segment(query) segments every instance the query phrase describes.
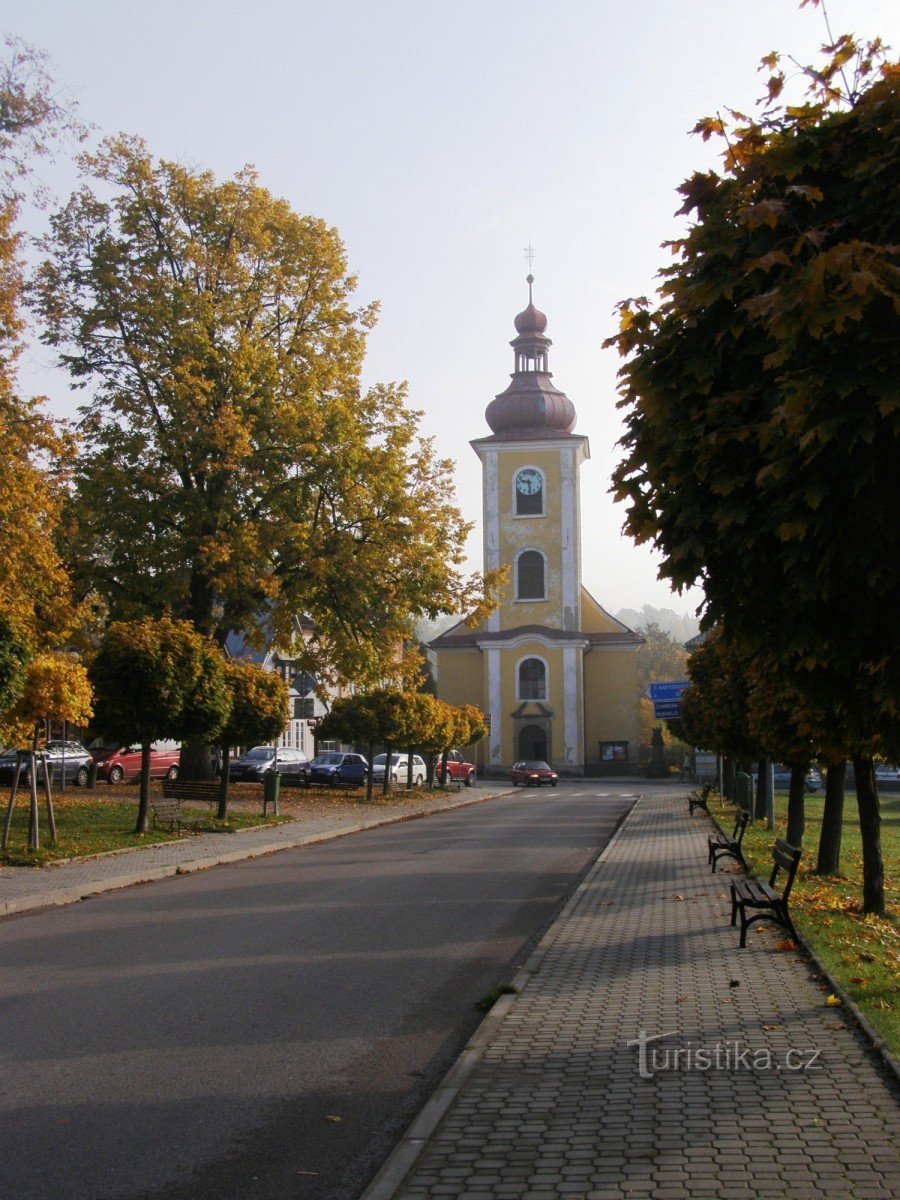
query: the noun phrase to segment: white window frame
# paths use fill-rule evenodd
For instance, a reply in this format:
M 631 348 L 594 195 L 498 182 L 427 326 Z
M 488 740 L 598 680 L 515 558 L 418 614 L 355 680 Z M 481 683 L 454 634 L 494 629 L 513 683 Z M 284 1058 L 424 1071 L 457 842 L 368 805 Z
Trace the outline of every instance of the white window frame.
M 542 656 L 531 651 L 517 660 L 515 668 L 516 702 L 526 702 L 530 700 L 538 700 L 547 701 L 550 693 L 550 674 L 548 661 Z M 542 663 L 544 670 L 544 694 L 540 697 L 525 697 L 521 695 L 521 667 L 526 661 L 536 660 Z
M 548 597 L 548 559 L 546 554 L 541 548 L 532 546 L 524 548 L 517 553 L 514 562 L 515 603 L 536 603 L 545 602 Z M 534 553 L 539 554 L 543 562 L 543 595 L 534 597 L 520 597 L 519 592 L 519 565 L 521 557 L 528 553 Z
M 547 480 L 545 471 L 538 466 L 526 463 L 519 466 L 515 469 L 511 479 L 512 498 L 511 511 L 513 519 L 529 520 L 546 516 Z M 533 470 L 541 476 L 541 511 L 537 513 L 518 513 L 518 492 L 516 486 L 516 481 L 520 473 L 525 470 Z

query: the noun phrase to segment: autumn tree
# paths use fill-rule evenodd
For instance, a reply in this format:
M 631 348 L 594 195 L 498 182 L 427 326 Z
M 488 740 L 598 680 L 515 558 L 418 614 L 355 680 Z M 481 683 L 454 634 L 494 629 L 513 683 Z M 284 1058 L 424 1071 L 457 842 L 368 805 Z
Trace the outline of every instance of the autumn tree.
M 149 805 L 150 751 L 153 741 L 167 739 L 211 742 L 219 736 L 229 718 L 230 704 L 221 654 L 215 644 L 197 632 L 190 623 L 164 618 L 110 623 L 89 671 L 96 698 L 94 724 L 102 736 L 142 745 L 140 799 L 135 833 L 147 833 Z
M 884 911 L 877 794 L 872 783 L 872 753 L 900 742 L 900 545 L 900 476 L 896 469 L 900 447 L 900 340 L 897 317 L 900 300 L 900 72 L 895 64 L 879 64 L 880 44 L 863 46 L 846 36 L 831 44 L 825 66 L 807 70 L 812 91 L 803 104 L 782 105 L 778 97 L 784 82 L 776 55 L 769 58 L 770 102 L 757 120 L 738 114 L 699 122 L 702 135 L 727 134 L 725 169 L 695 174 L 680 190 L 693 226 L 674 247 L 674 263 L 662 271 L 661 302 L 625 301 L 616 345 L 627 360 L 621 371 L 625 459 L 615 473 L 615 492 L 629 504 L 628 532 L 660 549 L 663 571 L 677 588 L 700 583 L 706 594 L 706 621 L 720 620 L 749 656 L 766 653 L 803 664 L 844 717 L 845 750 L 854 758 L 864 854 L 864 909 Z
M 40 737 L 47 723 L 53 719 L 85 725 L 92 715 L 92 691 L 87 672 L 78 657 L 71 653 L 44 650 L 37 653 L 28 661 L 20 693 L 14 706 L 6 716 L 4 733 L 20 747 L 28 747 L 28 774 L 31 796 L 28 841 L 29 849 L 38 849 L 38 834 L 37 779 L 41 775 L 46 797 L 48 821 L 51 839 L 56 842 L 56 829 L 53 809 L 49 765 L 42 772 L 38 770 L 35 757 Z M 17 769 L 11 792 L 2 837 L 3 848 L 7 846 L 13 806 L 18 780 Z
M 289 717 L 289 694 L 287 684 L 274 672 L 268 671 L 249 660 L 226 660 L 223 664 L 225 685 L 230 703 L 230 715 L 219 736 L 221 755 L 221 769 L 217 819 L 226 820 L 227 814 L 231 751 L 233 747 L 272 742 L 281 734 Z
M 69 439 L 60 435 L 44 411 L 43 400 L 23 397 L 18 391 L 16 368 L 24 344 L 21 308 L 24 276 L 21 259 L 23 236 L 17 225 L 29 189 L 34 159 L 51 154 L 54 143 L 69 132 L 79 132 L 71 105 L 63 101 L 48 72 L 45 56 L 19 39 L 7 38 L 0 66 L 0 442 L 3 448 L 3 469 L 0 473 L 0 610 L 6 634 L 26 652 L 63 645 L 75 621 L 68 578 L 54 544 L 72 445 Z M 0 698 L 0 717 L 15 697 Z
M 121 135 L 81 161 L 90 181 L 53 218 L 35 294 L 48 341 L 78 386 L 91 388 L 79 427 L 82 443 L 71 509 L 73 533 L 67 549 L 80 590 L 97 589 L 116 618 L 170 611 L 222 645 L 230 631 L 261 638 L 264 629 L 289 644 L 298 612 L 310 618 L 316 635 L 302 650 L 316 676 L 376 684 L 420 616 L 478 608 L 484 588 L 460 575 L 469 526 L 452 503 L 452 463 L 437 458 L 399 384 L 360 388 L 360 369 L 377 306 L 357 304 L 340 236 L 319 219 L 300 215 L 261 186 L 250 168 L 221 183 L 208 173 L 152 158 L 140 140 Z

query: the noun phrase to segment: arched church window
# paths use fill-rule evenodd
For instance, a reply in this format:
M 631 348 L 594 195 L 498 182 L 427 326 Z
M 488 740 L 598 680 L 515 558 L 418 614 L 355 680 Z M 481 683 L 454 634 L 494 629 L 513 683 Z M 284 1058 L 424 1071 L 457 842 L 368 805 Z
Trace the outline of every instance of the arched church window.
M 521 600 L 542 600 L 546 597 L 545 562 L 544 556 L 541 552 L 534 550 L 526 550 L 519 555 L 517 561 L 517 580 L 516 599 Z
M 547 678 L 546 665 L 540 658 L 525 658 L 519 665 L 518 674 L 518 699 L 523 700 L 544 700 L 547 696 Z
M 515 516 L 532 516 L 544 514 L 544 475 L 539 469 L 532 467 L 524 467 L 517 472 L 514 483 L 515 491 Z

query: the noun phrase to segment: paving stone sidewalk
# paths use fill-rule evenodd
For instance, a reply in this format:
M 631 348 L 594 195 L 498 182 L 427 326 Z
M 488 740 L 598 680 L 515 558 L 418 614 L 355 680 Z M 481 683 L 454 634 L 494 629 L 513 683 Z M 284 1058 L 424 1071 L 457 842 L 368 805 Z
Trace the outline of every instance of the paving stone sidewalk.
M 707 818 L 688 818 L 686 797 L 645 795 L 516 980 L 522 991 L 496 1005 L 485 1044 L 465 1054 L 366 1194 L 365 1200 L 439 1200 L 620 1200 L 632 1196 L 658 1200 L 801 1200 L 809 1198 L 890 1200 L 900 1194 L 897 1150 L 900 1104 L 896 1080 L 839 1008 L 831 1008 L 801 953 L 776 951 L 778 932 L 751 933 L 747 950 L 738 950 L 738 931 L 729 926 L 728 871 L 711 876 L 706 861 Z
M 389 823 L 461 807 L 508 791 L 508 784 L 493 787 L 481 786 L 441 797 L 426 795 L 365 817 L 301 817 L 283 824 L 229 833 L 190 834 L 180 839 L 146 847 L 51 864 L 42 868 L 0 867 L 0 917 L 43 906 L 72 903 L 98 893 L 297 847 Z

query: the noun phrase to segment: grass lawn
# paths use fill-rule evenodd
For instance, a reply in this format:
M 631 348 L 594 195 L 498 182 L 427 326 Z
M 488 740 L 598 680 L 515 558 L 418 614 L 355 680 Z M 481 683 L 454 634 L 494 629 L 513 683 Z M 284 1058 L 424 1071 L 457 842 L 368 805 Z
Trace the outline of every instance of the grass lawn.
M 900 1058 L 900 998 L 897 985 L 900 974 L 900 793 L 881 794 L 882 842 L 888 915 L 882 918 L 861 914 L 862 854 L 855 793 L 846 794 L 841 853 L 841 877 L 825 877 L 814 874 L 825 789 L 807 796 L 804 852 L 791 896 L 791 913 L 798 930 L 823 965 L 858 1006 L 889 1050 Z M 749 825 L 742 845 L 749 865 L 758 876 L 767 877 L 771 869 L 771 849 L 775 835 L 761 823 Z M 734 809 L 715 795 L 710 800 L 710 810 L 723 828 L 731 830 Z M 787 793 L 776 793 L 776 823 L 778 836 L 786 836 Z
M 8 849 L 0 852 L 0 865 L 39 867 L 56 861 L 124 849 L 133 849 L 190 836 L 158 829 L 139 836 L 133 832 L 139 793 L 136 783 L 111 786 L 101 782 L 94 791 L 69 786 L 64 793 L 55 790 L 53 804 L 58 836 L 55 846 L 50 844 L 44 796 L 39 790 L 39 818 L 40 848 L 36 853 L 27 849 L 29 794 L 20 788 L 16 798 Z M 262 789 L 259 784 L 235 783 L 229 788 L 229 816 L 227 822 L 215 822 L 205 804 L 182 805 L 183 810 L 208 818 L 208 830 L 226 833 L 243 828 L 278 824 L 306 814 L 314 817 L 358 811 L 361 807 L 373 811 L 407 803 L 412 798 L 444 796 L 442 788 L 426 793 L 398 788 L 385 797 L 377 788 L 368 804 L 363 789 L 304 789 L 282 786 L 280 796 L 281 816 L 262 816 Z M 9 797 L 9 787 L 0 788 L 0 823 L 4 820 Z M 151 783 L 151 799 L 162 796 L 160 783 Z
M 64 793 L 54 793 L 53 806 L 57 830 L 57 843 L 50 844 L 45 798 L 39 790 L 39 831 L 40 848 L 36 853 L 27 849 L 29 801 L 27 792 L 20 790 L 16 797 L 8 848 L 0 853 L 0 864 L 23 866 L 40 866 L 54 861 L 124 849 L 132 849 L 177 839 L 186 835 L 159 829 L 140 835 L 134 834 L 138 797 L 136 787 L 112 788 L 105 785 L 94 792 L 69 787 Z M 232 811 L 226 823 L 209 819 L 209 829 L 224 832 L 253 826 L 277 824 L 289 818 L 269 815 L 264 818 L 260 812 Z M 207 817 L 208 807 L 204 804 L 194 807 L 184 805 L 183 809 Z M 4 820 L 9 797 L 7 788 L 0 792 Z M 151 799 L 162 796 L 159 785 L 151 785 Z

